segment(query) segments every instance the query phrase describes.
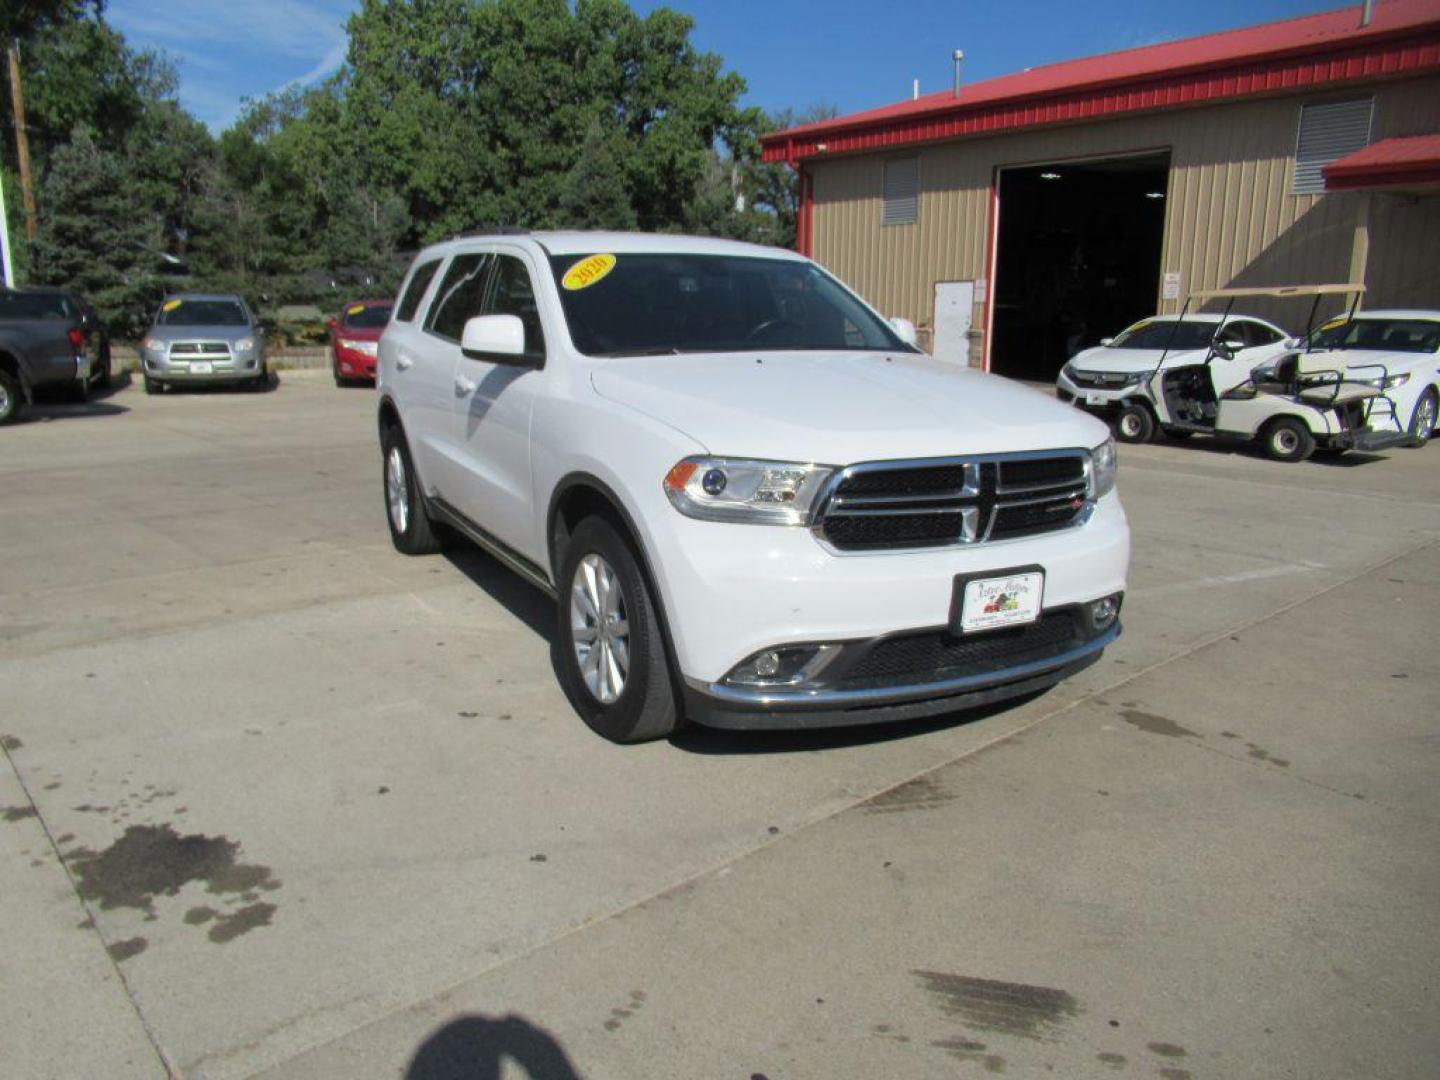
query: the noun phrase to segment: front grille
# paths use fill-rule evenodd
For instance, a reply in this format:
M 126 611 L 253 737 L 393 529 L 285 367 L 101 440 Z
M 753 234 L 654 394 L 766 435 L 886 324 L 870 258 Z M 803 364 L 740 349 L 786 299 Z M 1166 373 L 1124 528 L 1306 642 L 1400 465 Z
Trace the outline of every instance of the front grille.
M 855 466 L 843 471 L 822 500 L 816 518 L 816 530 L 831 546 L 842 551 L 888 550 L 945 546 L 1021 537 L 1068 527 L 1085 512 L 1088 487 L 1086 457 L 1081 451 L 1058 451 L 1046 454 L 1026 454 L 988 458 L 875 463 Z
M 1021 627 L 958 637 L 943 629 L 898 636 L 881 640 L 862 656 L 835 685 L 843 689 L 863 689 L 899 683 L 921 683 L 998 672 L 1023 664 L 1046 660 L 1063 654 L 1084 642 L 1084 628 L 1074 608 L 1045 613 L 1037 622 Z
M 228 345 L 222 342 L 178 342 L 171 345 L 170 355 L 225 356 L 229 354 L 230 350 Z
M 1133 376 L 1123 373 L 1085 371 L 1072 368 L 1070 374 L 1071 380 L 1077 387 L 1099 389 L 1118 389 L 1126 385 Z

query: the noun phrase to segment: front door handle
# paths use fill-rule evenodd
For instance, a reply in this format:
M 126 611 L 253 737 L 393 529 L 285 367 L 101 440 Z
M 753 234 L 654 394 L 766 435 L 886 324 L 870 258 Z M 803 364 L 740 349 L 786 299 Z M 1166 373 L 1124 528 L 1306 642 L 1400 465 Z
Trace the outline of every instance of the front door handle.
M 410 369 L 414 362 L 412 358 L 404 354 L 400 354 L 396 360 L 396 366 L 398 370 L 403 371 Z
M 456 396 L 466 396 L 474 392 L 477 388 L 477 383 L 463 376 L 456 376 L 454 384 Z

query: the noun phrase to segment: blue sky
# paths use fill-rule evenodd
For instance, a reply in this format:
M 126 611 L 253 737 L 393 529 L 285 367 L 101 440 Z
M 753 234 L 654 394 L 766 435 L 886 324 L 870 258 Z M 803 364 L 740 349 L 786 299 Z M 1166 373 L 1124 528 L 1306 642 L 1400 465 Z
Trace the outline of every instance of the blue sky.
M 909 98 L 913 79 L 919 78 L 922 94 L 949 86 L 954 48 L 965 50 L 964 79 L 974 81 L 1061 60 L 1335 9 L 1335 0 L 1210 0 L 1203 4 L 1156 3 L 1152 0 L 965 0 L 671 0 L 665 5 L 688 13 L 697 21 L 693 39 L 700 48 L 717 54 L 750 85 L 746 103 L 773 109 L 828 103 L 847 113 Z M 321 78 L 344 62 L 344 22 L 359 0 L 108 0 L 107 17 L 134 46 L 162 48 L 178 64 L 182 99 L 191 111 L 218 132 L 235 118 L 242 98 Z M 661 0 L 631 0 L 641 13 L 662 6 Z

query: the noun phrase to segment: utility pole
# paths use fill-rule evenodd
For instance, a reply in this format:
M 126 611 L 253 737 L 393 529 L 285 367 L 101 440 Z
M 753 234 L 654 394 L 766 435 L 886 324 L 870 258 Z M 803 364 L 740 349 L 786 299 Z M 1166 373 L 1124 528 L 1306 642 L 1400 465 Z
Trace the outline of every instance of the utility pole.
M 17 155 L 19 167 L 27 240 L 32 247 L 35 243 L 37 231 L 35 203 L 21 80 L 19 51 L 17 42 L 13 41 L 8 44 L 8 62 L 16 137 Z

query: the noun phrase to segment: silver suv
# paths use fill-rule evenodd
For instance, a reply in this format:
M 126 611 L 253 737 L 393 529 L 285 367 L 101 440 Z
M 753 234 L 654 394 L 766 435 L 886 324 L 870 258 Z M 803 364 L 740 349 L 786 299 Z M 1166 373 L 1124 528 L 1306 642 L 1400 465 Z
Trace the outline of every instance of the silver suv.
M 154 395 L 170 385 L 220 384 L 247 385 L 258 390 L 268 387 L 270 379 L 265 357 L 263 333 L 256 317 L 240 295 L 232 294 L 182 293 L 165 298 L 142 342 L 141 357 L 145 391 Z

